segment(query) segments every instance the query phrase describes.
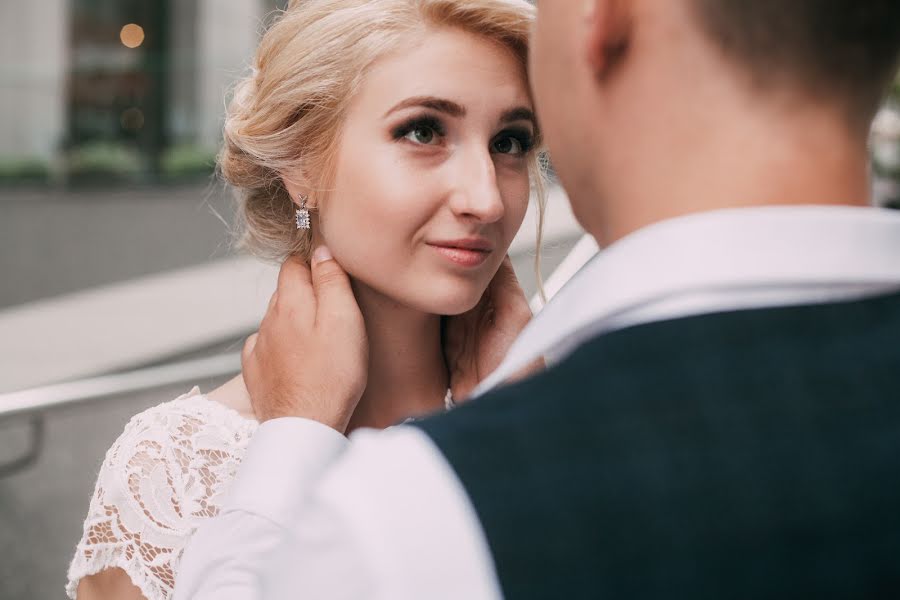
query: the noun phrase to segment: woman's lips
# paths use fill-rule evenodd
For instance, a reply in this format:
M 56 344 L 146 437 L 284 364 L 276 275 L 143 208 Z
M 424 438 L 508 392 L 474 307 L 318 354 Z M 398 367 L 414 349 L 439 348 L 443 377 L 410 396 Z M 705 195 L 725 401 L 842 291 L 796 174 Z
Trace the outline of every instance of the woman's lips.
M 491 250 L 487 249 L 474 249 L 440 245 L 434 244 L 428 244 L 432 247 L 442 256 L 454 263 L 466 267 L 474 267 L 479 266 L 485 262 L 491 254 Z

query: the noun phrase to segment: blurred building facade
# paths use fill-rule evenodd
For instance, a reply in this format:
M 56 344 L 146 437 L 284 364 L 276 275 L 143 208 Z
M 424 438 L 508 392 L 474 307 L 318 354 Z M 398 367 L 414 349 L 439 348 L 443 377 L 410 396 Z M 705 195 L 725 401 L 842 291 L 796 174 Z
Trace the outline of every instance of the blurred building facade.
M 245 72 L 267 15 L 284 3 L 271 0 L 43 0 L 39 2 L 0 2 L 0 137 L 0 171 L 11 177 L 43 179 L 94 178 L 151 179 L 207 167 L 220 138 L 225 93 L 235 78 Z
M 227 92 L 234 80 L 246 72 L 261 31 L 275 10 L 284 8 L 288 0 L 42 0 L 38 2 L 18 2 L 0 1 L 0 192 L 10 183 L 109 185 L 177 181 L 211 173 L 219 142 Z M 879 203 L 900 206 L 900 137 L 894 124 L 900 111 L 900 81 L 873 134 L 875 197 Z

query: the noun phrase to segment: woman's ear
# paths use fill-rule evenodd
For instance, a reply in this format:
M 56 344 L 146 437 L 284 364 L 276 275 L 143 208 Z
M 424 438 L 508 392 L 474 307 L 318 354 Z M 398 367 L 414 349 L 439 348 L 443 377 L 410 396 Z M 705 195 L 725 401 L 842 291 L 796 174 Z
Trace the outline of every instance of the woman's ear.
M 305 207 L 311 209 L 315 208 L 314 203 L 310 201 L 310 187 L 307 181 L 302 178 L 282 176 L 282 182 L 285 188 L 291 197 L 292 201 L 300 208 L 304 201 L 308 201 Z
M 585 53 L 590 66 L 598 79 L 607 79 L 621 62 L 629 46 L 632 33 L 632 12 L 633 6 L 631 0 L 584 0 L 583 20 L 586 33 Z

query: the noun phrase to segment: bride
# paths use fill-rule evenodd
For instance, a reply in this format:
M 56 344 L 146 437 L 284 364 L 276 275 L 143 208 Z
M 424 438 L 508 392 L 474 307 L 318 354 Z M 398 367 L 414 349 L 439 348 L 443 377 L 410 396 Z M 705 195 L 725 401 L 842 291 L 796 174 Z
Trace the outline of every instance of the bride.
M 443 328 L 442 315 L 453 315 L 457 324 L 487 316 L 480 310 L 494 282 L 512 277 L 506 252 L 523 219 L 532 187 L 540 190 L 539 139 L 526 78 L 527 41 L 534 8 L 524 0 L 297 0 L 263 36 L 251 75 L 238 86 L 228 111 L 220 168 L 225 180 L 239 191 L 244 246 L 271 260 L 294 255 L 308 261 L 313 248 L 325 244 L 352 278 L 353 289 L 365 321 L 369 345 L 368 385 L 346 429 L 387 427 L 407 419 L 452 406 L 450 371 L 456 369 L 461 336 Z M 67 593 L 71 599 L 128 598 L 166 599 L 172 595 L 181 552 L 200 521 L 215 515 L 257 424 L 240 376 L 205 396 L 198 389 L 135 416 L 105 456 L 68 577 Z M 454 376 L 454 392 L 467 387 Z

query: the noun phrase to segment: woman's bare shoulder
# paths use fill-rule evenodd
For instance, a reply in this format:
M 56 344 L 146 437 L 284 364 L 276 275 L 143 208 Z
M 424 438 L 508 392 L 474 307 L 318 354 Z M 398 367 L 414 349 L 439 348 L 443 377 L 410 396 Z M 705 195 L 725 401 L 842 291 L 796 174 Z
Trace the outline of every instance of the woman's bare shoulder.
M 238 375 L 206 395 L 209 400 L 220 404 L 236 412 L 243 417 L 249 420 L 255 420 L 249 394 L 247 390 L 242 376 Z

